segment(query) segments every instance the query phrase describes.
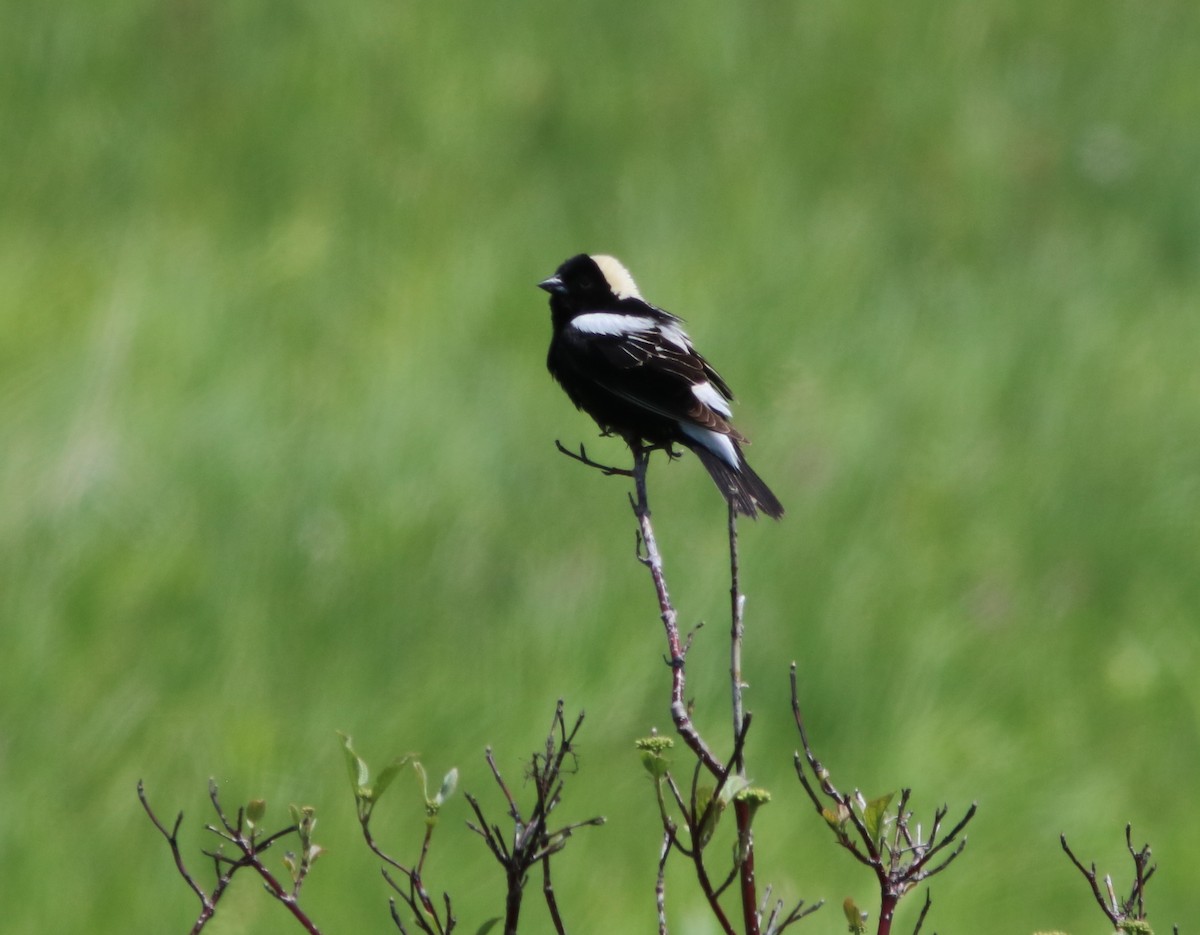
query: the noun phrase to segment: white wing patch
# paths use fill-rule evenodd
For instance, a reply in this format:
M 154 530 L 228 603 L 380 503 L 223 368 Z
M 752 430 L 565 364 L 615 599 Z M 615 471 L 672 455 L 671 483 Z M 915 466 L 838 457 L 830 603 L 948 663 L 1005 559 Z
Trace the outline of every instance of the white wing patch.
M 707 381 L 691 385 L 691 391 L 698 401 L 711 409 L 727 418 L 731 418 L 732 413 L 727 401 L 715 387 Z
M 660 332 L 663 338 L 683 351 L 688 352 L 692 351 L 692 347 L 687 335 L 682 328 L 673 322 L 669 322 L 660 326 Z
M 591 312 L 576 316 L 568 326 L 584 333 L 597 335 L 620 336 L 654 331 L 659 323 L 648 317 L 606 312 Z
M 619 298 L 642 298 L 636 284 L 628 270 L 614 257 L 607 255 L 593 255 L 591 258 L 604 276 L 612 292 Z
M 714 431 L 708 430 L 687 422 L 680 421 L 678 425 L 683 433 L 715 454 L 736 471 L 740 469 L 740 465 L 737 452 L 733 442 L 728 436 Z

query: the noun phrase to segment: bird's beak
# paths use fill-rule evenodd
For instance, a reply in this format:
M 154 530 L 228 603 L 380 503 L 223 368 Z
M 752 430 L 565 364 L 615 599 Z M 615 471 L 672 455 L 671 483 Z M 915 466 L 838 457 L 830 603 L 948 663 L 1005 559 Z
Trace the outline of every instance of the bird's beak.
M 538 283 L 538 287 L 552 294 L 560 294 L 565 292 L 565 286 L 561 279 L 556 275 Z

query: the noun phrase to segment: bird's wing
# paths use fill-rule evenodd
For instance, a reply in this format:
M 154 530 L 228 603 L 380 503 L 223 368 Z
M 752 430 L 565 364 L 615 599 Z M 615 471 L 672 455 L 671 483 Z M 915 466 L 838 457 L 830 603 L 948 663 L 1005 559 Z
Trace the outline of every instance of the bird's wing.
M 584 322 L 584 328 L 567 327 L 565 335 L 571 350 L 571 359 L 581 376 L 602 387 L 611 394 L 656 414 L 740 440 L 745 440 L 730 424 L 732 394 L 723 379 L 695 349 L 675 318 L 663 321 L 647 318 L 632 320 L 621 322 Z M 611 333 L 599 329 L 601 324 L 612 325 Z

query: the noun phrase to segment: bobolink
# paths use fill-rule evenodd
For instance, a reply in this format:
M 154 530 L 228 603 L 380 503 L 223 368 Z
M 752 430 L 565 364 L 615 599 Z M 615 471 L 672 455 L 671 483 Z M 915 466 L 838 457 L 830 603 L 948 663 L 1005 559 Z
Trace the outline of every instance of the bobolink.
M 755 518 L 759 510 L 777 520 L 785 511 L 776 496 L 749 466 L 739 446 L 748 440 L 730 424 L 732 394 L 726 382 L 694 348 L 679 318 L 644 301 L 628 271 L 612 256 L 579 254 L 565 262 L 538 286 L 549 292 L 553 331 L 547 362 L 550 371 L 576 406 L 591 415 L 603 432 L 621 435 L 632 448 L 644 444 L 668 449 L 678 443 L 695 453 L 735 511 Z

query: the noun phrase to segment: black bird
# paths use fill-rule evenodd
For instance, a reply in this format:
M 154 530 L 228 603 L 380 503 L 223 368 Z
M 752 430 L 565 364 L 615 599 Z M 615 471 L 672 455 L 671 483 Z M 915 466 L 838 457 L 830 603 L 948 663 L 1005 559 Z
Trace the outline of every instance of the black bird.
M 679 318 L 644 301 L 628 271 L 612 256 L 579 254 L 565 262 L 538 286 L 550 293 L 553 333 L 546 365 L 576 406 L 591 415 L 603 432 L 621 435 L 632 447 L 645 444 L 667 448 L 678 443 L 696 454 L 730 504 L 740 513 L 755 518 L 758 511 L 777 519 L 785 512 L 778 499 L 749 466 L 739 446 L 748 440 L 730 424 L 732 391 L 713 367 L 695 350 Z

